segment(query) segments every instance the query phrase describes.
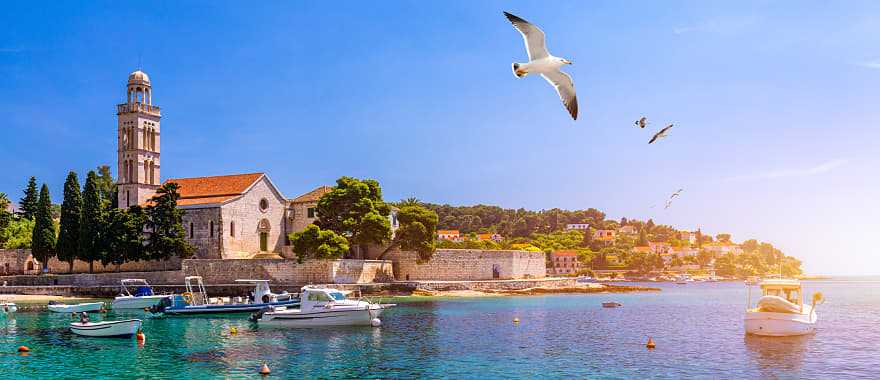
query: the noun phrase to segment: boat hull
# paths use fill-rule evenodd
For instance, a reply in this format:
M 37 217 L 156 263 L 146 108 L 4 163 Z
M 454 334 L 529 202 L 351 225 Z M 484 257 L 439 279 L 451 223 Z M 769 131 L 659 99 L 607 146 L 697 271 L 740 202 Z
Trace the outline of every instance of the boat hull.
M 289 302 L 266 303 L 252 304 L 209 305 L 190 306 L 166 308 L 162 313 L 169 315 L 192 315 L 215 314 L 240 313 L 255 312 L 268 307 L 281 306 L 289 307 L 298 305 L 299 301 L 291 301 Z
M 87 312 L 100 311 L 104 304 L 100 302 L 95 302 L 93 303 L 69 304 L 51 304 L 47 306 L 49 311 L 59 313 Z
M 16 304 L 12 303 L 3 303 L 1 304 L 0 305 L 0 312 L 5 313 L 12 313 L 17 311 L 17 307 Z
M 71 323 L 70 328 L 73 333 L 78 335 L 90 337 L 132 337 L 141 327 L 143 321 L 136 319 L 130 319 L 132 320 L 80 323 Z
M 782 313 L 750 311 L 746 312 L 744 323 L 746 333 L 761 336 L 773 336 L 777 337 L 788 336 L 794 336 L 812 334 L 816 332 L 817 315 L 809 309 L 806 313 Z
M 258 320 L 258 325 L 290 327 L 350 326 L 370 326 L 373 319 L 378 318 L 382 310 L 381 308 L 373 308 L 369 309 L 363 308 L 355 310 L 332 310 L 316 312 L 303 313 L 292 311 L 282 311 L 265 313 L 262 318 Z
M 151 307 L 158 304 L 161 300 L 170 297 L 166 295 L 153 295 L 151 296 L 124 296 L 116 297 L 112 303 L 112 308 L 116 310 L 123 309 L 143 309 Z

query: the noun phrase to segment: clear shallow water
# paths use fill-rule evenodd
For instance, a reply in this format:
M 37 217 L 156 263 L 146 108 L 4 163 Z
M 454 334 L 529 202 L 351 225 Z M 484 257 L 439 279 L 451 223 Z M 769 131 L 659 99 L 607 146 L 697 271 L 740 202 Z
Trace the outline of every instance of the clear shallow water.
M 243 317 L 145 319 L 146 344 L 141 348 L 133 339 L 97 339 L 74 336 L 68 330 L 69 316 L 49 313 L 20 313 L 13 319 L 0 319 L 0 378 L 260 378 L 256 373 L 263 360 L 272 368 L 272 378 L 743 378 L 875 378 L 880 357 L 880 281 L 867 280 L 806 282 L 806 294 L 821 290 L 828 301 L 819 308 L 819 330 L 816 335 L 798 338 L 772 338 L 744 337 L 741 318 L 746 302 L 746 289 L 741 283 L 659 284 L 664 292 L 650 293 L 451 299 L 405 303 L 383 315 L 383 328 L 257 329 Z M 612 299 L 625 303 L 621 309 L 603 309 L 599 303 Z M 658 348 L 649 351 L 643 347 L 648 335 L 653 336 Z M 20 356 L 14 351 L 22 344 L 31 347 L 30 356 Z M 227 331 L 234 325 L 239 333 L 233 336 Z M 521 319 L 518 325 L 511 323 L 514 317 Z

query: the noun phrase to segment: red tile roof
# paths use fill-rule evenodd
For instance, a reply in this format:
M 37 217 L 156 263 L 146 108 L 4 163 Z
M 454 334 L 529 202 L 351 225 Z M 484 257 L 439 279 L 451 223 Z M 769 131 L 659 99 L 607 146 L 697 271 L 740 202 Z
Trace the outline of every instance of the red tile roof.
M 168 179 L 164 183 L 174 182 L 180 185 L 179 193 L 181 197 L 177 204 L 181 206 L 208 204 L 220 203 L 234 198 L 241 195 L 257 181 L 264 176 L 264 173 L 250 173 L 246 174 L 242 174 L 219 176 Z
M 333 188 L 329 186 L 321 186 L 307 193 L 301 195 L 289 201 L 292 203 L 316 202 L 324 195 L 330 192 Z
M 552 252 L 552 255 L 558 257 L 575 257 L 577 256 L 577 252 L 573 250 L 560 250 Z

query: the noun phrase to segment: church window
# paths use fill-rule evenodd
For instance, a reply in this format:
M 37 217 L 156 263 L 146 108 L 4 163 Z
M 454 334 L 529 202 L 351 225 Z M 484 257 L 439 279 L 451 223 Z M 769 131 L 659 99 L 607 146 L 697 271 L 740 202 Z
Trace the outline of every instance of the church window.
M 191 222 L 189 228 L 190 226 L 190 230 L 189 232 L 190 238 L 193 238 L 194 236 L 194 223 Z
M 209 224 L 209 228 L 210 228 L 209 232 L 209 236 L 212 237 L 214 237 L 214 225 L 213 221 L 210 221 Z
M 268 200 L 264 198 L 262 198 L 259 203 L 259 206 L 260 210 L 264 212 L 268 210 L 269 206 Z
M 233 237 L 235 236 L 235 226 L 234 221 L 230 221 L 230 236 Z
M 308 218 L 315 218 L 315 208 L 308 208 L 307 211 Z

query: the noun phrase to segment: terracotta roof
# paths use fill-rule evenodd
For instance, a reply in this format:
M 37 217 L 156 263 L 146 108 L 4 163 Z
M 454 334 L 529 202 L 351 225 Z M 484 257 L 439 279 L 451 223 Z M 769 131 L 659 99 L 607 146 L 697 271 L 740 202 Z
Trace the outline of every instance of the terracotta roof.
M 459 230 L 438 230 L 435 232 L 439 235 L 448 235 L 453 234 L 457 235 L 460 233 Z
M 324 195 L 328 193 L 334 189 L 329 186 L 321 186 L 311 191 L 301 195 L 289 201 L 292 203 L 316 202 Z
M 242 174 L 219 176 L 168 179 L 164 183 L 174 182 L 180 185 L 179 193 L 181 197 L 178 202 L 178 206 L 183 206 L 220 203 L 234 198 L 242 194 L 259 179 L 264 176 L 264 173 L 250 173 L 246 174 Z
M 573 257 L 577 256 L 577 252 L 573 250 L 557 250 L 559 251 L 555 251 L 551 254 L 554 256 L 567 257 Z

